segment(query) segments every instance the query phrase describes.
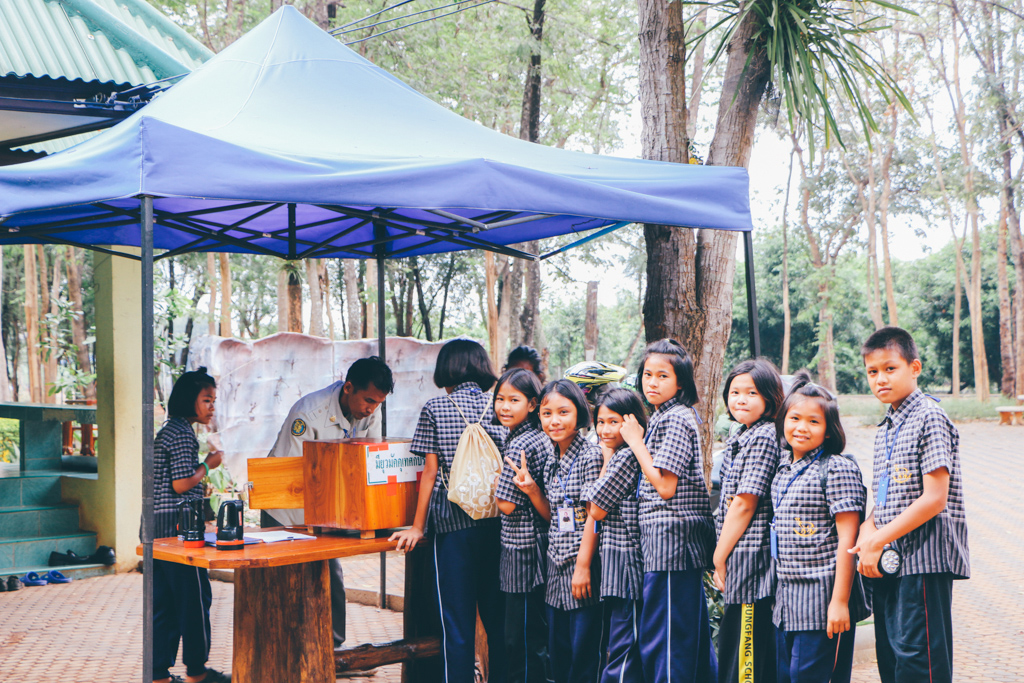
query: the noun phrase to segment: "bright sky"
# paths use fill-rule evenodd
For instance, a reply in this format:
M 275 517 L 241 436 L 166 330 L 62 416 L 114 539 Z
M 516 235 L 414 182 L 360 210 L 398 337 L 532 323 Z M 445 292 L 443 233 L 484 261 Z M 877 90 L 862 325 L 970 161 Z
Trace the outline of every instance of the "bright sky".
M 769 129 L 761 127 L 758 131 L 749 169 L 750 177 L 751 208 L 755 233 L 758 229 L 776 224 L 779 220 L 789 169 L 790 144 L 776 135 Z M 947 223 L 928 225 L 924 220 L 895 216 L 889 220 L 891 254 L 902 260 L 914 260 L 940 248 L 950 241 Z M 635 289 L 635 283 L 614 269 L 595 272 L 594 267 L 573 260 L 570 273 L 578 282 L 575 286 L 566 287 L 550 275 L 544 279 L 549 293 L 556 286 L 562 297 L 579 300 L 584 296 L 585 282 L 597 278 L 601 283 L 599 290 L 599 302 L 603 305 L 615 305 L 619 288 Z M 622 148 L 612 153 L 615 157 L 642 158 L 640 136 L 642 125 L 638 102 L 625 120 L 621 121 Z M 790 207 L 791 226 L 796 203 L 796 179 L 791 190 Z M 738 269 L 742 268 L 742 243 L 738 247 Z M 924 239 L 915 234 L 915 228 L 924 232 Z

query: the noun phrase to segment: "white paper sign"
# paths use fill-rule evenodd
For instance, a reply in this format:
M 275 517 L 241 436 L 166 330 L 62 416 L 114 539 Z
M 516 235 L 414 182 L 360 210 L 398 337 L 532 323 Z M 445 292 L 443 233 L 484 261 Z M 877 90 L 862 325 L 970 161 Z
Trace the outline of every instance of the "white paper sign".
M 392 483 L 416 482 L 424 468 L 425 458 L 411 453 L 409 449 L 410 443 L 386 443 L 366 445 L 366 459 L 367 485 L 380 485 Z

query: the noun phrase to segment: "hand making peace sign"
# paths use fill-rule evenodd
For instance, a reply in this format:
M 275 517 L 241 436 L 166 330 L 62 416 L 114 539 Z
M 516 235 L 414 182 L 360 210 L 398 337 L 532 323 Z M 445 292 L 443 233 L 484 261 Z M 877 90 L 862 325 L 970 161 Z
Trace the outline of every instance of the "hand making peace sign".
M 522 449 L 521 454 L 521 464 L 517 467 L 516 463 L 510 458 L 506 457 L 506 461 L 515 473 L 512 481 L 516 487 L 529 497 L 534 494 L 539 493 L 539 487 L 529 471 L 526 452 Z

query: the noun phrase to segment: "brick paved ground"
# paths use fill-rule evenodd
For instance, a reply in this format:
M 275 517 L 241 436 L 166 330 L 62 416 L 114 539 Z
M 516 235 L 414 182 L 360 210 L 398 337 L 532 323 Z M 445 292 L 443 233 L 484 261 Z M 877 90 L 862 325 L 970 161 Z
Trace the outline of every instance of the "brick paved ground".
M 1020 681 L 1019 664 L 1024 658 L 1024 546 L 1018 538 L 1024 526 L 1024 503 L 1013 504 L 1024 479 L 1018 457 L 1024 438 L 1024 427 L 999 427 L 992 423 L 960 424 L 974 578 L 954 585 L 954 625 L 956 681 L 1007 683 Z M 141 623 L 141 575 L 133 573 L 0 594 L 0 682 L 65 683 L 104 681 L 126 682 L 140 679 Z M 401 636 L 401 614 L 349 603 L 349 645 L 394 639 Z M 212 619 L 215 636 L 210 666 L 229 670 L 233 585 L 214 581 Z M 346 580 L 348 587 L 379 591 L 379 556 L 345 560 Z M 847 424 L 848 452 L 857 456 L 867 479 L 870 475 L 870 453 L 874 430 Z M 853 676 L 854 683 L 877 683 L 869 626 L 857 636 L 861 644 Z M 401 555 L 388 554 L 387 593 L 401 596 L 403 579 Z M 399 681 L 398 666 L 391 666 L 364 680 Z M 180 664 L 174 673 L 185 674 Z

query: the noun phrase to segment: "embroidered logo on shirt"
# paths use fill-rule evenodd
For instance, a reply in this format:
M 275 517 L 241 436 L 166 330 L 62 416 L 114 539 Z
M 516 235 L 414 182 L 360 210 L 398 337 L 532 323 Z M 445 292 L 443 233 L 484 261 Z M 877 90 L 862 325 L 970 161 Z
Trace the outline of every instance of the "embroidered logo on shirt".
M 803 522 L 800 517 L 795 517 L 796 525 L 795 533 L 799 536 L 806 537 L 812 536 L 816 532 L 816 528 L 813 522 Z
M 306 426 L 305 422 L 301 419 L 297 419 L 292 422 L 291 431 L 292 435 L 297 437 L 303 435 L 306 430 Z
M 574 510 L 575 523 L 581 530 L 586 521 L 587 515 L 585 506 L 576 506 Z
M 893 482 L 902 484 L 911 480 L 911 474 L 909 469 L 903 466 L 895 466 L 893 469 L 893 474 L 892 478 Z

